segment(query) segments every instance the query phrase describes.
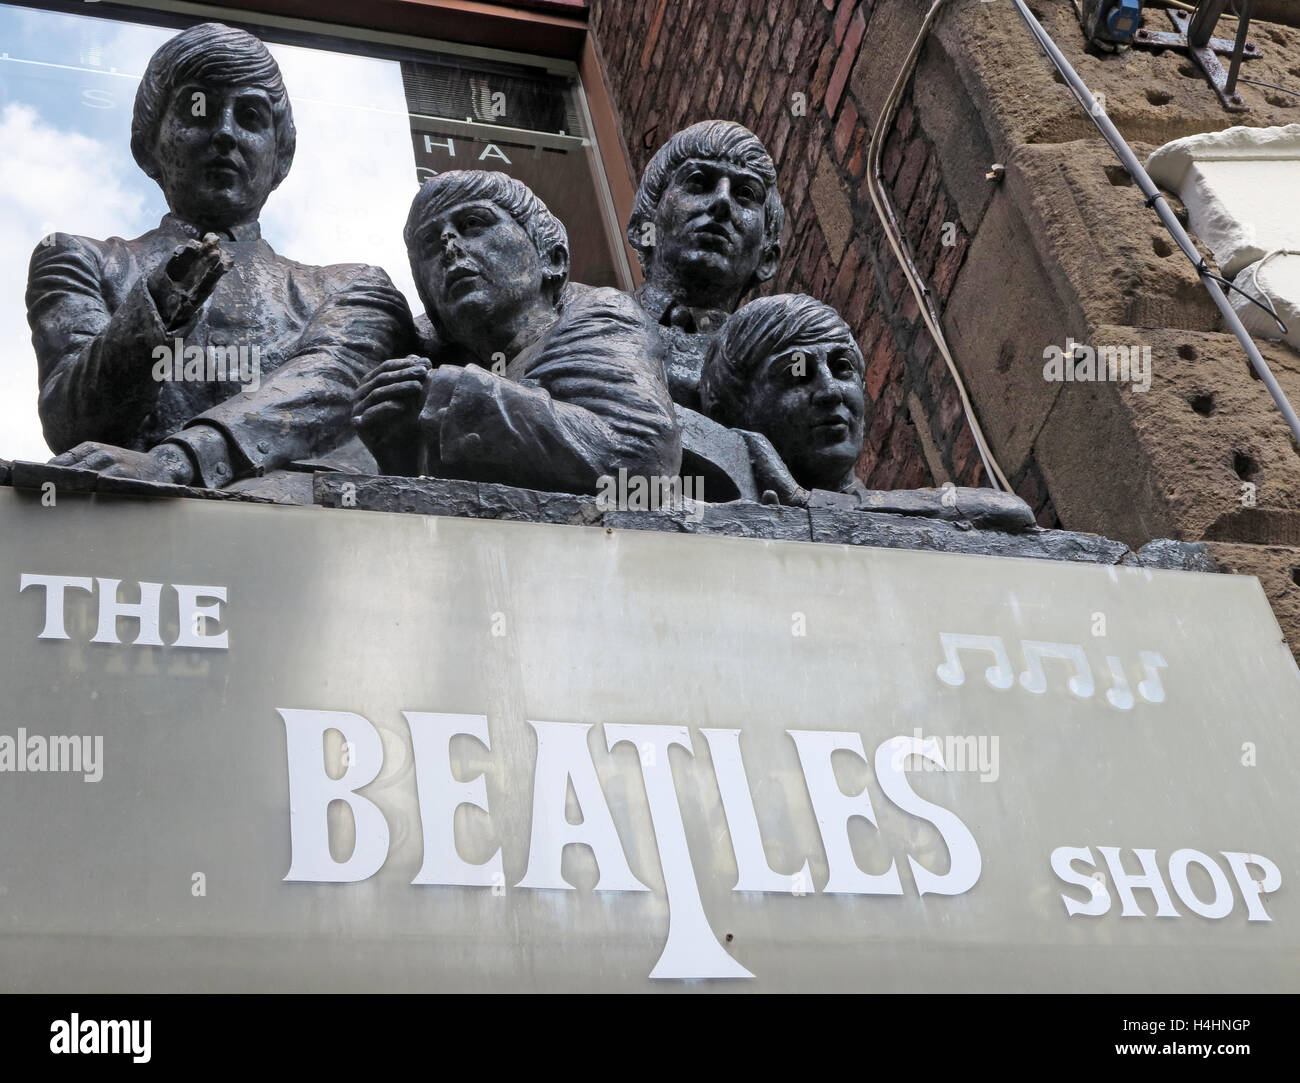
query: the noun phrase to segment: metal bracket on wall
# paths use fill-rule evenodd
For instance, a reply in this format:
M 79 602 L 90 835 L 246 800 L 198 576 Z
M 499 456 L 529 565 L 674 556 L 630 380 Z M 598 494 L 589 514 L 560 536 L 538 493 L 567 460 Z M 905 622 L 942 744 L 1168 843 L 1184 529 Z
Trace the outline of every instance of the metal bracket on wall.
M 1203 0 L 1195 14 L 1172 10 L 1166 12 L 1175 28 L 1175 32 L 1161 32 L 1141 28 L 1134 33 L 1132 41 L 1135 46 L 1182 49 L 1187 51 L 1202 69 L 1225 109 L 1230 112 L 1249 112 L 1249 108 L 1236 88 L 1238 71 L 1242 60 L 1259 58 L 1262 54 L 1257 46 L 1247 40 L 1253 0 L 1242 0 L 1236 41 L 1210 36 L 1227 0 Z M 1225 70 L 1216 53 L 1231 56 L 1231 67 Z

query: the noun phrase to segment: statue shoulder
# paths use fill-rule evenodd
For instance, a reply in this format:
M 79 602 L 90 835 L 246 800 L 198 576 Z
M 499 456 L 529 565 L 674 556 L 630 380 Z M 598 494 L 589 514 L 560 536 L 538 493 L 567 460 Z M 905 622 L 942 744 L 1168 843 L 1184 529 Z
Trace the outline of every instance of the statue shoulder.
M 382 267 L 358 263 L 346 263 L 327 265 L 304 264 L 273 252 L 275 259 L 298 277 L 314 281 L 326 291 L 333 292 L 353 285 L 396 289 L 389 275 Z
M 590 316 L 612 318 L 639 328 L 653 329 L 653 322 L 643 308 L 632 295 L 611 287 L 593 287 L 578 283 L 568 283 L 562 295 L 558 307 L 562 316 L 569 315 L 576 316 L 580 314 Z

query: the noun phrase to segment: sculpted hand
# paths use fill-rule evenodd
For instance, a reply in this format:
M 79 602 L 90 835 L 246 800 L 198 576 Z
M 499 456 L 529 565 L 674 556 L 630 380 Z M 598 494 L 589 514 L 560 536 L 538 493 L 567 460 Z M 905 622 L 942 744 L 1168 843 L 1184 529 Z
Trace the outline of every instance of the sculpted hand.
M 355 391 L 353 399 L 353 422 L 364 444 L 375 456 L 381 471 L 386 474 L 411 475 L 415 473 L 416 453 L 419 442 L 418 415 L 432 367 L 428 359 L 414 355 L 384 361 L 371 372 Z
M 219 280 L 233 265 L 232 257 L 221 249 L 218 235 L 209 233 L 201 241 L 191 240 L 177 247 L 169 259 L 155 268 L 148 278 L 148 287 L 161 318 L 169 332 L 187 324 L 211 294 Z
M 104 475 L 178 484 L 190 484 L 193 480 L 193 467 L 185 452 L 173 444 L 160 444 L 149 452 L 140 452 L 91 441 L 83 443 L 51 460 L 52 465 L 72 467 L 98 471 Z
M 464 367 L 445 365 L 432 371 L 428 380 L 424 398 L 418 419 L 421 436 L 421 445 L 425 455 L 423 473 L 434 473 L 441 454 L 440 438 L 443 420 L 451 404 L 458 382 L 466 371 Z
M 737 429 L 747 446 L 756 483 L 762 503 L 801 507 L 807 507 L 809 499 L 809 491 L 799 486 L 767 437 L 759 433 Z

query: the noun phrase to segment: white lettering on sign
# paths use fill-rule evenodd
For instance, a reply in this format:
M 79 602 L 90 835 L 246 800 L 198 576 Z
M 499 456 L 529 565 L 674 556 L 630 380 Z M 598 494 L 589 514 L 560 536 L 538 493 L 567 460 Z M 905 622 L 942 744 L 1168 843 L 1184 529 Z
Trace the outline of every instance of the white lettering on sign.
M 97 624 L 95 635 L 88 640 L 95 643 L 120 644 L 116 623 L 121 619 L 135 621 L 139 629 L 131 645 L 165 646 L 160 633 L 162 592 L 166 584 L 141 582 L 134 585 L 140 601 L 126 601 L 121 598 L 122 581 L 118 579 L 21 573 L 19 594 L 31 587 L 43 587 L 45 591 L 45 618 L 38 639 L 70 640 L 65 624 L 69 590 L 81 590 L 98 595 Z M 220 603 L 227 601 L 226 587 L 176 584 L 171 587 L 177 596 L 178 636 L 169 646 L 227 650 L 229 646 L 228 631 L 207 635 L 205 631 L 207 619 L 220 620 Z
M 1125 868 L 1120 848 L 1098 846 L 1121 904 L 1121 917 L 1154 917 L 1177 918 L 1182 916 L 1172 899 L 1153 849 L 1134 849 L 1130 851 L 1142 871 L 1134 873 Z M 1178 899 L 1195 915 L 1214 920 L 1225 918 L 1234 910 L 1235 896 L 1227 876 L 1214 858 L 1193 848 L 1174 850 L 1167 862 L 1169 880 Z M 1090 897 L 1085 902 L 1062 893 L 1067 915 L 1102 916 L 1110 911 L 1113 899 L 1103 872 L 1098 868 L 1089 847 L 1058 847 L 1051 852 L 1051 868 L 1064 883 L 1089 889 Z M 1248 921 L 1272 921 L 1262 905 L 1261 896 L 1274 892 L 1282 885 L 1279 866 L 1263 855 L 1222 851 L 1244 900 Z M 1187 872 L 1194 865 L 1203 872 L 1214 894 L 1205 899 L 1193 886 Z M 1135 892 L 1142 890 L 1155 905 L 1154 915 L 1147 914 Z M 1085 874 L 1073 867 L 1075 862 L 1085 863 L 1095 871 Z
M 291 856 L 286 880 L 349 884 L 375 875 L 388 859 L 390 831 L 382 809 L 356 791 L 376 780 L 382 768 L 383 748 L 378 728 L 351 711 L 280 709 L 287 740 Z M 919 797 L 909 784 L 904 766 L 913 755 L 944 767 L 938 742 L 899 736 L 881 743 L 869 761 L 857 732 L 787 731 L 795 744 L 831 871 L 826 893 L 903 895 L 903 884 L 893 858 L 884 874 L 868 874 L 858 867 L 847 834 L 848 820 L 857 815 L 877 825 L 868 793 L 845 797 L 830 764 L 834 751 L 848 749 L 873 766 L 883 793 L 895 806 L 937 828 L 950 854 L 949 870 L 939 875 L 908 857 L 918 894 L 958 895 L 970 890 L 981 876 L 981 856 L 973 835 L 955 814 Z M 533 772 L 532 821 L 525 874 L 515 888 L 572 891 L 561 870 L 564 848 L 575 844 L 589 847 L 600 872 L 594 891 L 650 891 L 630 867 L 588 744 L 591 724 L 528 721 L 538 739 Z M 630 744 L 636 752 L 668 905 L 668 936 L 650 978 L 683 980 L 755 977 L 721 944 L 706 915 L 671 765 L 673 747 L 694 756 L 690 733 L 684 726 L 606 724 L 602 727 L 606 751 Z M 462 782 L 451 769 L 450 742 L 456 735 L 470 735 L 491 751 L 485 716 L 404 711 L 412 736 L 416 787 L 424 844 L 423 864 L 412 883 L 483 887 L 499 895 L 505 888 L 501 849 L 481 865 L 465 861 L 456 845 L 455 813 L 464 804 L 490 813 L 484 775 Z M 780 891 L 797 897 L 815 893 L 808 860 L 791 876 L 774 871 L 766 860 L 736 730 L 705 730 L 704 735 L 714 765 L 739 875 L 734 891 Z M 329 805 L 336 800 L 348 805 L 356 829 L 351 855 L 337 860 L 330 851 Z M 341 733 L 348 752 L 338 778 L 326 770 L 326 734 Z M 572 824 L 565 813 L 571 787 L 582 819 Z

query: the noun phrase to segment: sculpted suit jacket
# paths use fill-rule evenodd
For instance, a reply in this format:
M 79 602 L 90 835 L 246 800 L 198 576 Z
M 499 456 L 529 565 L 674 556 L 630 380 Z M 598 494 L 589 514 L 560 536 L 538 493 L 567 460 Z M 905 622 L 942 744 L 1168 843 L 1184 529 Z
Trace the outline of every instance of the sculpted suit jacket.
M 559 317 L 546 333 L 506 364 L 505 377 L 468 363 L 437 432 L 436 448 L 430 448 L 429 472 L 442 476 L 497 482 L 542 490 L 595 493 L 599 479 L 626 467 L 630 476 L 676 476 L 681 465 L 681 436 L 664 374 L 664 344 L 657 330 L 634 300 L 617 290 L 568 284 L 557 307 Z M 434 343 L 427 354 L 434 363 L 465 363 Z
M 180 244 L 199 235 L 196 229 L 169 213 L 159 227 L 134 240 L 86 238 L 57 233 L 34 251 L 26 300 L 39 368 L 39 410 L 48 444 L 58 454 L 90 439 L 144 452 L 166 439 L 186 446 L 197 468 L 197 483 L 213 487 L 328 452 L 350 437 L 351 392 L 374 365 L 400 353 L 413 331 L 408 304 L 381 269 L 362 265 L 306 266 L 278 255 L 262 238 L 256 222 L 222 235 L 222 245 L 234 262 L 189 325 L 165 328 L 147 287 L 146 276 Z M 230 380 L 154 380 L 155 347 L 173 346 L 178 337 L 187 348 L 257 347 L 261 386 L 247 392 Z

